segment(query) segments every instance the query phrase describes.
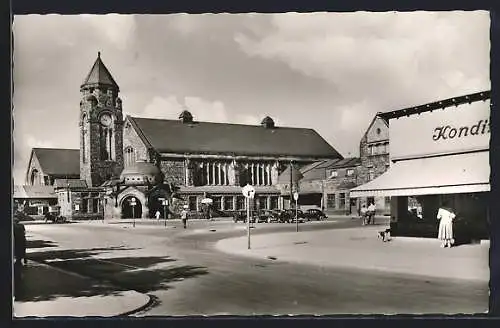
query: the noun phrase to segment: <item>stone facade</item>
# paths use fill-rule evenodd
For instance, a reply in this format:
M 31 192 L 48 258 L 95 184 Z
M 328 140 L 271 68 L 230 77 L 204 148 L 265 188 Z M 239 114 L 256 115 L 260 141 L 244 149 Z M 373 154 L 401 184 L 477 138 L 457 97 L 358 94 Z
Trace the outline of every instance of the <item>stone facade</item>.
M 360 167 L 360 165 L 349 167 L 337 168 L 331 169 L 337 171 L 337 176 L 333 177 L 330 176 L 331 170 L 327 170 L 327 178 L 323 183 L 323 205 L 326 211 L 333 214 L 356 214 L 358 205 L 356 199 L 350 199 L 349 192 L 353 187 L 357 186 L 358 174 Z
M 98 186 L 111 178 L 119 175 L 123 169 L 123 118 L 121 101 L 118 97 L 118 89 L 107 86 L 89 86 L 83 85 L 81 89 L 82 98 L 80 104 L 80 178 L 86 181 L 89 186 Z M 108 114 L 111 118 L 111 124 L 109 128 L 102 125 L 101 120 L 101 116 Z M 103 158 L 103 148 L 108 141 L 111 145 L 107 149 L 108 157 Z M 109 135 L 103 133 L 104 129 L 108 130 Z
M 137 133 L 137 131 L 133 128 L 131 123 L 126 119 L 123 128 L 123 138 L 124 162 L 124 166 L 132 164 L 131 161 L 127 161 L 127 149 L 133 150 L 133 162 L 140 160 L 144 160 L 150 162 L 154 159 L 151 157 L 147 147 Z
M 160 169 L 164 176 L 164 183 L 170 184 L 171 183 L 178 186 L 183 186 L 187 184 L 185 184 L 186 178 L 186 164 L 184 159 L 170 159 L 162 158 L 160 164 Z
M 89 220 L 102 219 L 104 215 L 103 190 L 99 188 L 87 188 L 89 189 L 73 188 L 67 189 L 63 188 L 56 191 L 58 199 L 58 204 L 60 207 L 60 214 L 65 217 L 74 220 Z
M 373 180 L 387 171 L 390 165 L 389 148 L 389 128 L 387 122 L 376 115 L 360 142 L 360 154 L 361 164 L 358 170 L 357 181 L 357 185 L 362 185 Z M 360 198 L 361 205 L 367 205 L 369 201 L 373 200 L 379 213 L 386 214 L 390 213 L 390 200 L 385 197 L 375 197 L 372 199 L 364 198 Z

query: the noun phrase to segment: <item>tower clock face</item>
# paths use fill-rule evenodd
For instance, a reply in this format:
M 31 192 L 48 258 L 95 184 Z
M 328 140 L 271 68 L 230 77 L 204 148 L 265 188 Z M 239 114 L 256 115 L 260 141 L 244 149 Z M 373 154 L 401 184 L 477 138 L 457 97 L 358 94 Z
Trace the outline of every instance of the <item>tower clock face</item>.
M 110 126 L 112 122 L 112 119 L 110 115 L 108 114 L 103 114 L 102 116 L 101 114 L 100 120 L 101 124 L 105 126 Z

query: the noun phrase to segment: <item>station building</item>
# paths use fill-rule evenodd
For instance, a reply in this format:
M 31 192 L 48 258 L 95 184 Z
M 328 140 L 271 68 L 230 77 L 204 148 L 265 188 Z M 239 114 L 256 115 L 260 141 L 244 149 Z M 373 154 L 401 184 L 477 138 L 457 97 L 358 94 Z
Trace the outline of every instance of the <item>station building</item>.
M 55 149 L 34 149 L 28 166 L 26 182 L 30 185 L 40 184 L 52 187 L 63 215 L 75 219 L 93 219 L 105 217 L 151 217 L 157 211 L 164 212 L 161 199 L 169 199 L 169 207 L 184 203 L 193 211 L 200 210 L 202 198 L 209 197 L 213 199 L 213 209 L 228 212 L 244 209 L 244 200 L 240 187 L 250 182 L 256 189 L 255 207 L 270 209 L 287 207 L 290 203 L 290 195 L 278 189 L 278 177 L 291 165 L 299 168 L 318 161 L 342 159 L 341 155 L 313 129 L 277 126 L 272 118 L 266 117 L 254 125 L 202 122 L 196 120 L 188 110 L 184 110 L 176 120 L 143 118 L 124 115 L 119 87 L 99 56 L 80 87 L 79 124 L 80 148 L 75 150 Z M 40 154 L 50 159 L 50 171 L 40 158 Z M 135 199 L 135 207 L 131 205 L 131 199 Z

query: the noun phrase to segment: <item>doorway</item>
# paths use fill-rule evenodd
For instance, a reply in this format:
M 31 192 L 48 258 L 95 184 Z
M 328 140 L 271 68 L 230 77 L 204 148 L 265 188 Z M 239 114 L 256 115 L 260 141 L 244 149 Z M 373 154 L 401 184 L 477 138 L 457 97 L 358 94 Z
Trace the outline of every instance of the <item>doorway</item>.
M 122 201 L 121 209 L 122 217 L 123 218 L 141 218 L 142 216 L 142 205 L 138 198 L 133 196 L 126 196 Z M 132 198 L 135 198 L 136 205 L 133 207 L 130 205 Z

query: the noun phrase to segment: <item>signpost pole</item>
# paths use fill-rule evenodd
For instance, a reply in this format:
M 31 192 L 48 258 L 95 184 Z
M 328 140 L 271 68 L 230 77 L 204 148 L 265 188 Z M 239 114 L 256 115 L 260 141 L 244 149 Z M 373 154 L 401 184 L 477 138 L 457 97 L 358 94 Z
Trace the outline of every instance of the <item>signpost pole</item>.
M 164 225 L 166 228 L 167 224 L 167 208 L 166 201 L 165 199 L 163 206 L 164 204 Z
M 133 223 L 133 227 L 135 227 L 135 213 L 136 199 L 133 197 L 131 200 L 130 204 L 132 207 Z
M 296 232 L 299 232 L 298 215 L 298 197 L 295 197 L 295 209 L 296 225 Z M 297 196 L 297 195 L 298 194 L 294 195 Z
M 252 186 L 248 184 L 242 189 L 242 194 L 243 194 L 246 200 L 246 204 L 247 214 L 246 218 L 247 222 L 247 229 L 248 249 L 252 248 L 251 247 L 250 238 L 250 222 L 251 218 L 250 213 L 250 199 L 254 198 L 255 190 Z
M 133 222 L 133 227 L 135 227 L 135 205 L 132 205 Z
M 251 249 L 250 232 L 250 197 L 246 197 L 247 215 L 247 235 L 248 245 L 248 249 Z

